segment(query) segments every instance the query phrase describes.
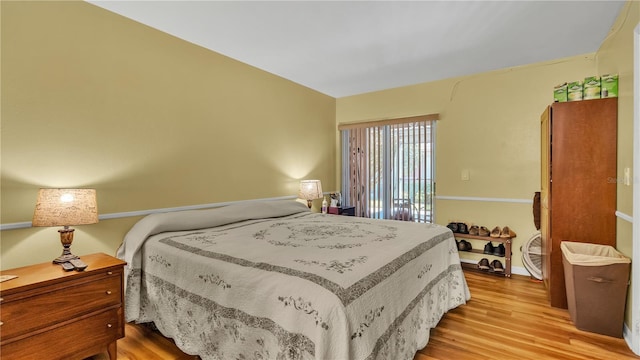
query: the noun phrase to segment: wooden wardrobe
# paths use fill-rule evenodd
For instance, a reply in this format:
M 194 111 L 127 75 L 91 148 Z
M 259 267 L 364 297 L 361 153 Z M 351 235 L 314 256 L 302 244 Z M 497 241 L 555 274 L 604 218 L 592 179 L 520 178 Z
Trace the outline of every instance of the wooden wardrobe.
M 547 107 L 541 118 L 541 206 L 540 227 L 542 243 L 542 271 L 544 283 L 547 289 L 551 306 L 561 308 L 567 308 L 566 292 L 560 241 L 571 241 L 592 243 L 616 246 L 616 216 L 617 110 L 617 98 L 555 103 Z

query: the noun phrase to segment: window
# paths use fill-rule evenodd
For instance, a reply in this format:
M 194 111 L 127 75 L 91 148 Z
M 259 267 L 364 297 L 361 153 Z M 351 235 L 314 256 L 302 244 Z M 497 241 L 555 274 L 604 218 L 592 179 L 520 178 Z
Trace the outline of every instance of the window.
M 438 115 L 423 116 L 357 124 L 341 125 L 343 171 L 342 187 L 343 197 L 348 204 L 356 207 L 356 215 L 364 217 L 422 222 L 433 222 L 434 158 L 435 121 Z

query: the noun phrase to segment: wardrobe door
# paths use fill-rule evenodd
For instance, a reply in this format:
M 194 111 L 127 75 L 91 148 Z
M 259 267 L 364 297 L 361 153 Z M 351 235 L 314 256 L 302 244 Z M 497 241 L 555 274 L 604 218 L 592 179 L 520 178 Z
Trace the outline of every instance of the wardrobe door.
M 552 104 L 551 118 L 551 157 L 550 188 L 551 198 L 549 208 L 551 217 L 550 236 L 552 245 L 550 257 L 551 277 L 551 306 L 565 308 L 567 304 L 560 241 L 584 242 L 616 246 L 616 236 L 615 212 L 616 206 L 617 118 L 617 98 L 611 98 Z

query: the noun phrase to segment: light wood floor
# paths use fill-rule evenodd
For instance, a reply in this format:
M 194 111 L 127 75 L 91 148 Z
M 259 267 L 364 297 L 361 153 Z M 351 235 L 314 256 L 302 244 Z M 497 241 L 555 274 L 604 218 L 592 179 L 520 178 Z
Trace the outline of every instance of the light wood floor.
M 548 305 L 544 286 L 526 277 L 516 276 L 510 279 L 464 271 L 473 298 L 466 304 L 451 311 L 444 316 L 437 328 L 432 331 L 428 346 L 418 352 L 413 360 L 472 360 L 495 359 L 499 360 L 586 359 L 639 359 L 628 347 L 624 340 L 577 330 L 572 324 L 567 310 L 552 308 Z M 169 340 L 143 326 L 127 324 L 125 330 L 126 337 L 118 341 L 118 360 L 195 360 L 199 358 L 183 353 Z M 107 355 L 94 356 L 93 360 L 107 360 Z

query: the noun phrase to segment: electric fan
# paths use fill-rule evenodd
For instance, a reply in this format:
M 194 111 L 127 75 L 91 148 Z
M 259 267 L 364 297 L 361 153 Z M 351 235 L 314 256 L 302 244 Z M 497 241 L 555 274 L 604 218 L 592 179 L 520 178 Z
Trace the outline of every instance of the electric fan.
M 524 266 L 531 275 L 538 280 L 542 280 L 542 260 L 541 237 L 541 233 L 536 231 L 531 237 L 521 248 L 522 258 Z

